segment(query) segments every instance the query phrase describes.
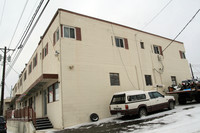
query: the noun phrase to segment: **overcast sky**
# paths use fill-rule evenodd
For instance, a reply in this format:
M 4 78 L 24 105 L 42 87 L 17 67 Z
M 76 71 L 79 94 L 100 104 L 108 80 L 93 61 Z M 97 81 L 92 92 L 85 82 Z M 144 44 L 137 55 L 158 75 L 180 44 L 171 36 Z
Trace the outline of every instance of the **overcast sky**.
M 21 54 L 13 68 L 19 73 L 21 72 L 30 58 L 37 46 L 41 36 L 44 32 L 58 8 L 61 8 L 79 13 L 90 16 L 106 20 L 142 30 L 159 35 L 169 38 L 173 39 L 177 35 L 193 16 L 200 8 L 200 0 L 133 0 L 51 0 L 33 32 L 28 42 L 24 48 Z M 16 26 L 22 12 L 24 6 L 27 0 L 0 0 L 0 48 L 8 47 L 9 45 Z M 186 50 L 186 56 L 189 63 L 192 63 L 195 74 L 200 77 L 200 55 L 199 51 L 200 49 L 200 11 L 195 18 L 177 39 L 179 41 L 183 42 Z M 41 0 L 29 0 L 23 16 L 20 23 L 13 40 L 10 48 L 15 48 L 23 32 L 26 25 L 36 8 L 40 1 Z M 6 86 L 5 95 L 9 96 L 11 86 L 14 86 L 18 79 L 19 74 L 12 70 L 9 74 L 6 79 Z M 149 21 L 157 15 L 161 10 L 169 1 L 170 3 L 146 28 L 142 28 L 147 25 Z M 2 66 L 0 66 L 0 77 L 2 77 Z M 12 53 L 13 52 L 9 52 L 8 55 Z M 0 54 L 4 54 L 1 52 L 0 50 Z M 7 64 L 7 68 L 9 67 Z

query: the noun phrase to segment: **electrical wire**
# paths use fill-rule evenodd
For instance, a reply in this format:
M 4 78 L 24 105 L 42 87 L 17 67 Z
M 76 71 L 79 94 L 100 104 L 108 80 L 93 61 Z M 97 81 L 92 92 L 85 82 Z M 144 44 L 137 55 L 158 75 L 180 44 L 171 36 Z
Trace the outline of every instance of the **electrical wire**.
M 45 0 L 41 0 L 37 8 L 32 17 L 23 33 L 23 35 L 21 37 L 14 50 L 15 50 L 15 54 L 13 58 L 13 60 L 16 60 L 17 56 L 20 51 L 19 47 L 23 42 L 24 39 L 27 35 L 32 25 L 34 20 L 38 13 L 44 1 Z M 9 68 L 6 73 L 7 76 L 8 74 L 11 70 L 11 68 Z M 14 65 L 16 61 L 13 62 L 12 60 L 11 67 L 14 66 Z M 13 56 L 14 52 L 11 54 L 11 58 Z
M 22 17 L 24 13 L 26 7 L 29 0 L 27 0 L 25 4 L 19 19 L 17 25 L 15 29 L 12 37 L 9 44 L 8 49 L 10 48 L 12 42 L 17 30 Z
M 1 25 L 1 24 L 3 20 L 3 16 L 5 8 L 6 2 L 6 0 L 4 0 L 3 8 L 0 20 L 0 27 Z
M 157 14 L 145 25 L 143 26 L 142 30 L 146 28 L 153 20 L 157 18 L 160 14 L 172 1 L 173 0 L 170 0 Z
M 176 39 L 185 29 L 192 21 L 196 16 L 199 12 L 200 10 L 200 8 L 190 20 L 184 27 L 176 36 L 165 48 L 165 49 L 162 50 L 162 53 L 173 43 Z
M 20 47 L 19 51 L 16 56 L 16 57 L 12 62 L 11 66 L 13 67 L 18 58 L 22 51 L 27 42 L 30 37 L 30 36 L 32 33 L 34 29 L 40 18 L 47 6 L 50 1 L 51 0 L 48 0 L 40 13 L 37 19 L 32 27 L 30 31 L 26 37 L 27 38 L 23 38 L 23 42 L 21 43 L 19 47 Z M 7 77 L 11 69 L 8 69 L 10 70 L 6 72 L 6 77 Z

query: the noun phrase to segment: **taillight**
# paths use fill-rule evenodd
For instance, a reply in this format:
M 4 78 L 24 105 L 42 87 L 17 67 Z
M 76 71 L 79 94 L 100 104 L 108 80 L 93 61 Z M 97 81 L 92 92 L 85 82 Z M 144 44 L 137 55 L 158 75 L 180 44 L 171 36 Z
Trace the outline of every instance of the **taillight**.
M 125 109 L 128 110 L 129 109 L 128 105 L 125 105 Z

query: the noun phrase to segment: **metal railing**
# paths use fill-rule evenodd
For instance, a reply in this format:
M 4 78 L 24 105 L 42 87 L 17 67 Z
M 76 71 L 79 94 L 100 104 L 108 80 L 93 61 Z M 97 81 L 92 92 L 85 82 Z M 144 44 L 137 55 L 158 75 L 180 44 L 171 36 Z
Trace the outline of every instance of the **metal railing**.
M 36 114 L 32 107 L 24 107 L 23 109 L 9 110 L 6 111 L 6 119 L 9 120 L 24 121 L 32 121 L 35 126 L 36 120 Z

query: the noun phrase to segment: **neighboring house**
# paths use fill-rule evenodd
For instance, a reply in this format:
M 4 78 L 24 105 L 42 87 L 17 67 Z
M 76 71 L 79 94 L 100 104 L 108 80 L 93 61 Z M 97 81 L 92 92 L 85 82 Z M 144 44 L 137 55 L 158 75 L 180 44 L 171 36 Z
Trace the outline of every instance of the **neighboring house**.
M 175 41 L 163 53 L 162 50 L 173 40 L 156 35 L 118 24 L 80 14 L 65 10 L 59 9 L 48 26 L 31 58 L 22 72 L 13 90 L 13 97 L 11 101 L 13 109 L 19 109 L 27 106 L 32 107 L 36 114 L 36 118 L 48 117 L 55 128 L 62 128 L 90 121 L 90 114 L 95 113 L 99 115 L 100 119 L 105 118 L 110 116 L 109 109 L 109 105 L 113 94 L 117 92 L 131 90 L 149 90 L 156 89 L 164 94 L 168 86 L 180 83 L 183 80 L 191 77 L 188 61 L 185 57 L 185 50 L 182 42 Z

